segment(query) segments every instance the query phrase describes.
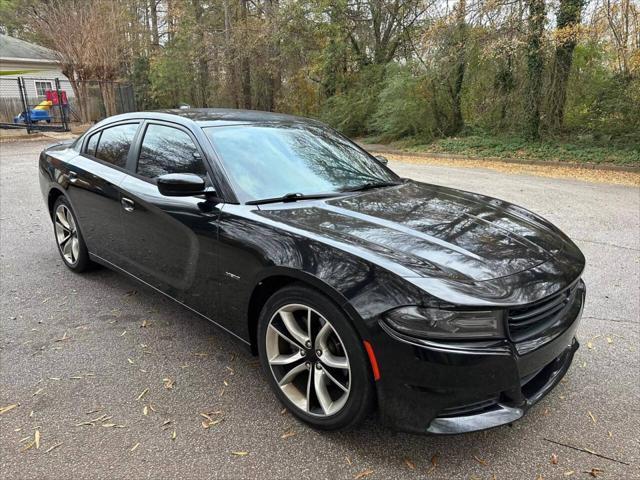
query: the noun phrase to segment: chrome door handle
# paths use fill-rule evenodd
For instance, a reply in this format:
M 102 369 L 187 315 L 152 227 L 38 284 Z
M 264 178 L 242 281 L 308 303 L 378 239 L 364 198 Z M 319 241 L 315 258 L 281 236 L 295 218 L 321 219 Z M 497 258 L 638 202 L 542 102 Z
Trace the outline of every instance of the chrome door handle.
M 72 171 L 71 170 L 68 174 L 69 183 L 74 184 L 78 181 L 77 174 L 76 172 Z
M 134 201 L 128 198 L 124 197 L 122 197 L 121 202 L 121 204 L 124 210 L 128 212 L 132 212 L 135 208 L 135 204 Z

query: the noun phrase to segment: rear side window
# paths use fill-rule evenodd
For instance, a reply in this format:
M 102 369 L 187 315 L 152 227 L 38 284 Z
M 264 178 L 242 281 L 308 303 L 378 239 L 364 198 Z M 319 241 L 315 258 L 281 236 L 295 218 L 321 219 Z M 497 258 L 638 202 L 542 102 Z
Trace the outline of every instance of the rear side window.
M 185 132 L 175 128 L 162 125 L 150 124 L 147 128 L 142 143 L 137 168 L 137 174 L 152 179 L 168 173 L 191 173 L 206 177 L 206 171 L 203 161 L 196 146 L 190 136 Z
M 139 124 L 136 123 L 120 125 L 104 129 L 101 134 L 94 157 L 106 162 L 122 168 L 126 168 L 127 156 L 134 137 Z
M 101 132 L 97 132 L 90 137 L 87 143 L 86 151 L 86 155 L 87 154 L 95 157 L 96 149 Z

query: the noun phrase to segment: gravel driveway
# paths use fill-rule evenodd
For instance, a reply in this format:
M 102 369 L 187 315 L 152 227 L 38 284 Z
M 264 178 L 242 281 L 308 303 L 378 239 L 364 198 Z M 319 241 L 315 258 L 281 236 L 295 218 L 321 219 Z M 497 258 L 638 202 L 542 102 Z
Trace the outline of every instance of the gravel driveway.
M 80 276 L 65 269 L 54 246 L 52 227 L 37 185 L 37 154 L 47 144 L 39 141 L 0 143 L 0 243 L 1 249 L 0 396 L 0 477 L 8 479 L 269 478 L 388 479 L 392 478 L 507 479 L 593 478 L 591 474 L 613 479 L 640 478 L 640 357 L 639 353 L 640 255 L 640 192 L 639 188 L 501 173 L 487 170 L 391 163 L 391 167 L 403 176 L 492 195 L 520 204 L 548 218 L 575 239 L 587 257 L 587 303 L 578 335 L 582 345 L 565 380 L 520 422 L 485 432 L 449 437 L 418 436 L 389 431 L 371 420 L 355 432 L 333 434 L 313 431 L 286 414 L 271 393 L 255 358 L 240 344 L 205 321 L 160 296 L 105 268 Z

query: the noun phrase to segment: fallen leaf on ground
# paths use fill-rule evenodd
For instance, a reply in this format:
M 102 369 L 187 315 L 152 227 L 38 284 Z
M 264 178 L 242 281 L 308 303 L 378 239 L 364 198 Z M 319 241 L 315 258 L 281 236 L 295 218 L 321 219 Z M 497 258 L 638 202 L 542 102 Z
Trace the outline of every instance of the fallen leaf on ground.
M 164 377 L 163 382 L 165 389 L 169 390 L 173 389 L 174 383 L 175 385 L 175 380 L 173 380 L 169 378 L 165 378 Z
M 105 427 L 109 428 L 110 427 L 114 427 L 117 425 L 113 423 L 103 423 L 102 426 Z
M 10 405 L 0 408 L 0 414 L 3 414 L 17 407 L 19 405 L 17 404 L 10 404 Z
M 593 468 L 589 471 L 585 471 L 584 473 L 588 473 L 591 477 L 595 477 L 593 478 L 599 477 L 600 474 L 604 472 L 604 470 L 600 468 Z
M 594 415 L 593 415 L 591 411 L 588 411 L 588 414 L 591 419 L 595 425 L 596 422 L 596 419 Z
M 31 396 L 35 396 L 34 397 L 41 393 L 43 390 L 43 388 L 40 388 Z
M 137 398 L 137 400 L 138 400 L 142 399 L 147 392 L 148 392 L 149 388 L 146 388 L 145 390 L 141 392 Z
M 172 440 L 175 440 L 177 436 L 177 432 L 174 430 L 171 437 Z
M 134 365 L 134 361 L 130 358 L 127 358 L 127 360 L 130 364 Z
M 354 479 L 355 480 L 360 480 L 358 479 L 364 478 L 374 473 L 374 470 L 368 469 L 357 474 L 353 477 Z
M 148 415 L 148 407 L 146 404 L 143 409 L 143 415 L 146 415 L 144 416 Z
M 249 452 L 243 451 L 233 451 L 232 454 L 236 456 L 244 456 L 248 455 Z
M 564 472 L 564 476 L 570 476 L 574 474 L 575 472 L 572 470 Z
M 144 328 L 148 326 L 147 320 L 145 320 L 147 319 L 143 320 L 140 326 L 140 328 Z
M 431 466 L 427 472 L 428 473 L 429 473 L 438 467 L 438 459 L 439 458 L 437 454 L 434 454 L 431 459 Z
M 551 464 L 556 465 L 558 464 L 558 458 L 557 454 L 553 453 L 552 452 L 551 459 Z
M 94 424 L 94 423 L 87 421 L 74 425 L 77 426 L 89 426 L 87 425 L 93 426 Z
M 613 339 L 611 337 L 607 336 L 607 342 L 608 344 L 612 344 L 613 343 Z
M 348 465 L 352 465 L 351 459 L 347 456 L 345 456 L 345 459 Z
M 140 444 L 141 443 L 137 443 L 129 450 L 132 452 L 136 450 Z
M 484 460 L 475 455 L 472 457 L 479 463 L 485 466 L 486 466 L 489 464 Z
M 45 452 L 46 453 L 48 453 L 61 446 L 62 444 L 62 442 L 60 442 L 48 448 Z
M 34 434 L 34 441 L 36 449 L 39 449 L 40 443 L 40 431 L 38 430 L 36 430 Z
M 415 464 L 412 462 L 410 458 L 406 457 L 405 456 L 404 461 L 405 464 L 409 469 L 414 470 L 415 468 Z
M 125 329 L 120 335 L 121 337 L 125 335 L 127 332 Z
M 285 432 L 281 435 L 281 439 L 285 439 L 293 436 L 296 435 L 296 432 L 292 430 L 288 430 L 290 431 Z

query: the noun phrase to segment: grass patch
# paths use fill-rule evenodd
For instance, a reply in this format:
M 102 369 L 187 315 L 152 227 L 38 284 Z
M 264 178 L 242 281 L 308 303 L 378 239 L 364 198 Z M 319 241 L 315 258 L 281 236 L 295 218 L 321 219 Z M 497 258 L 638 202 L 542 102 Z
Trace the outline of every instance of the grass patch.
M 414 152 L 433 153 L 446 153 L 483 158 L 502 158 L 583 163 L 610 164 L 630 166 L 640 166 L 640 144 L 635 143 L 621 144 L 597 142 L 590 138 L 567 140 L 548 140 L 533 142 L 517 137 L 478 135 L 439 139 L 427 144 L 409 140 L 394 142 L 390 146 Z

